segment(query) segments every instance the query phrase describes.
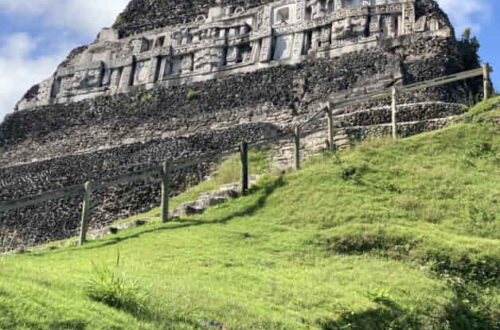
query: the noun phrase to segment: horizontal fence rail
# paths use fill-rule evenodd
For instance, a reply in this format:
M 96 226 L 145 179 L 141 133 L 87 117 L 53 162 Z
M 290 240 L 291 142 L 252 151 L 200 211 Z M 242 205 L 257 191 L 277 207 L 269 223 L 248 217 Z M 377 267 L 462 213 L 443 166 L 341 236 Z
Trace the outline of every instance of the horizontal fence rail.
M 93 183 L 93 189 L 97 190 L 98 189 L 102 189 L 121 184 L 125 184 L 150 178 L 161 174 L 161 169 L 159 166 L 158 168 L 130 174 L 120 176 L 106 181 L 102 181 L 101 183 Z
M 10 201 L 0 202 L 0 212 L 9 211 L 37 205 L 52 200 L 79 195 L 83 196 L 80 238 L 80 245 L 85 242 L 89 223 L 91 206 L 92 192 L 96 190 L 157 177 L 161 179 L 162 194 L 161 201 L 161 217 L 163 222 L 167 222 L 169 218 L 169 198 L 171 178 L 171 173 L 176 170 L 180 170 L 225 157 L 239 152 L 242 169 L 242 194 L 248 193 L 249 183 L 249 159 L 248 155 L 249 143 L 244 141 L 240 144 L 225 149 L 208 152 L 199 155 L 182 158 L 171 161 L 166 161 L 160 166 L 103 180 L 66 187 L 61 189 Z M 494 70 L 486 63 L 482 68 L 476 69 L 413 84 L 388 88 L 384 90 L 353 97 L 349 97 L 349 94 L 337 94 L 329 99 L 325 106 L 300 123 L 296 123 L 292 128 L 284 129 L 282 134 L 278 134 L 274 136 L 253 141 L 250 145 L 257 146 L 291 138 L 294 149 L 294 167 L 297 171 L 301 166 L 301 156 L 300 152 L 301 140 L 301 134 L 304 130 L 304 126 L 326 113 L 328 121 L 328 132 L 327 149 L 334 150 L 334 133 L 333 116 L 337 115 L 342 112 L 333 108 L 384 99 L 391 97 L 392 121 L 392 128 L 393 138 L 397 137 L 396 131 L 397 125 L 396 120 L 397 94 L 404 93 L 439 86 L 476 77 L 483 76 L 484 84 L 484 98 L 488 99 L 491 94 L 490 74 Z M 310 134 L 325 130 L 319 129 L 315 131 L 306 131 Z
M 370 101 L 375 101 L 391 97 L 393 88 L 395 88 L 398 93 L 406 93 L 418 90 L 441 86 L 447 84 L 472 78 L 483 76 L 485 81 L 488 86 L 485 90 L 485 99 L 489 98 L 489 75 L 494 70 L 486 63 L 484 67 L 438 78 L 422 82 L 406 85 L 396 86 L 379 91 L 363 95 L 353 98 L 346 93 L 333 95 L 329 101 L 330 106 L 335 106 L 333 107 L 353 105 Z
M 27 207 L 32 206 L 46 202 L 51 200 L 83 194 L 85 190 L 84 185 L 80 184 L 60 189 L 55 191 L 51 191 L 36 195 L 24 197 L 20 199 L 11 201 L 3 202 L 0 203 L 0 211 L 8 211 Z

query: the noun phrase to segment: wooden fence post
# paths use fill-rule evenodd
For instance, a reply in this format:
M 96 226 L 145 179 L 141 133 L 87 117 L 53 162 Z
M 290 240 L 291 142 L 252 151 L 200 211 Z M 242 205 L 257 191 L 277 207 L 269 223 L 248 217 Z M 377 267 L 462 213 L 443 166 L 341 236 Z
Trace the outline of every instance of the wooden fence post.
M 333 117 L 332 111 L 330 107 L 328 106 L 326 109 L 327 113 L 327 117 L 328 123 L 327 122 L 328 128 L 328 149 L 333 152 L 335 150 L 334 137 Z
M 298 170 L 301 168 L 300 149 L 300 127 L 298 124 L 296 127 L 295 125 L 294 136 L 294 153 L 295 169 Z
M 170 183 L 170 165 L 168 161 L 165 161 L 162 166 L 161 181 L 161 220 L 164 224 L 169 221 L 169 205 Z
M 84 185 L 85 190 L 84 195 L 82 208 L 81 225 L 80 237 L 79 241 L 79 245 L 83 245 L 86 241 L 86 237 L 89 225 L 91 207 L 92 191 L 92 183 L 87 181 Z
M 484 100 L 486 100 L 490 98 L 490 89 L 491 91 L 490 82 L 490 67 L 488 63 L 487 63 L 483 65 L 483 82 L 484 96 Z
M 242 194 L 244 195 L 248 194 L 249 190 L 249 169 L 248 148 L 248 144 L 247 142 L 243 142 L 240 147 L 241 164 L 242 174 L 241 178 L 242 188 Z
M 391 113 L 392 121 L 391 119 L 392 127 L 392 135 L 393 139 L 397 139 L 397 91 L 395 87 L 392 88 L 392 94 Z

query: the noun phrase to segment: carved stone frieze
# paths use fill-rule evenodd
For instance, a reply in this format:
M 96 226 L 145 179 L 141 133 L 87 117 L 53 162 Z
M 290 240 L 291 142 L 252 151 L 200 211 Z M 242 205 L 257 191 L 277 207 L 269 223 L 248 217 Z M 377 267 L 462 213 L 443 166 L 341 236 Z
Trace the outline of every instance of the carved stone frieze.
M 336 57 L 348 52 L 358 50 L 357 45 L 363 48 L 376 47 L 381 39 L 416 33 L 451 33 L 450 28 L 435 18 L 426 16 L 416 17 L 415 0 L 279 0 L 261 6 L 250 8 L 218 5 L 210 8 L 208 15 L 199 15 L 190 23 L 164 27 L 121 38 L 118 31 L 108 28 L 101 31 L 95 43 L 66 61 L 52 78 L 39 85 L 36 94 L 30 93 L 18 103 L 17 109 L 21 110 L 47 104 L 71 102 L 76 95 L 78 100 L 87 97 L 125 92 L 134 86 L 150 88 L 163 81 L 169 81 L 170 85 L 211 79 L 214 73 L 221 71 L 225 74 L 240 73 L 243 65 L 246 71 L 259 69 L 276 61 L 296 63 L 308 57 Z

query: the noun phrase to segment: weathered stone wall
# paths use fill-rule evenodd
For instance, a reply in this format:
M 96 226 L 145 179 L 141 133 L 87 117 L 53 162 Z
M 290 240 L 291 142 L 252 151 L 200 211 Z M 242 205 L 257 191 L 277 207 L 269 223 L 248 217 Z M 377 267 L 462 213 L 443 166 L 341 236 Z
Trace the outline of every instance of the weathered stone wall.
M 65 155 L 128 143 L 209 130 L 246 122 L 268 122 L 278 124 L 287 124 L 297 115 L 306 115 L 314 110 L 332 93 L 376 83 L 389 85 L 397 81 L 398 74 L 409 83 L 437 77 L 468 69 L 462 63 L 454 41 L 447 38 L 418 38 L 409 37 L 363 52 L 349 53 L 335 59 L 311 60 L 296 65 L 278 66 L 254 72 L 185 85 L 113 96 L 100 97 L 82 102 L 41 107 L 34 110 L 12 113 L 0 126 L 0 166 Z M 464 84 L 454 84 L 444 87 L 431 89 L 401 96 L 400 102 L 442 101 L 467 104 L 470 91 Z M 295 86 L 298 79 L 305 83 L 300 89 Z M 366 109 L 377 104 L 361 106 Z M 472 86 L 482 85 L 472 82 Z
M 113 27 L 121 31 L 122 36 L 125 36 L 167 26 L 191 22 L 201 15 L 208 15 L 209 8 L 216 5 L 231 6 L 235 9 L 240 8 L 249 9 L 274 2 L 277 0 L 186 0 L 182 1 L 172 0 L 132 0 L 124 11 L 118 17 Z M 417 18 L 433 13 L 434 16 L 451 26 L 447 17 L 435 1 L 429 0 L 418 0 L 416 8 L 416 14 Z M 370 1 L 370 3 L 376 3 L 376 1 Z
M 106 28 L 101 31 L 94 43 L 77 49 L 59 66 L 53 76 L 34 86 L 16 106 L 17 110 L 31 109 L 37 106 L 72 103 L 101 96 L 130 92 L 135 88 L 152 89 L 156 87 L 168 87 L 268 68 L 277 65 L 301 63 L 313 59 L 339 57 L 347 53 L 366 50 L 386 44 L 393 48 L 401 37 L 417 36 L 437 37 L 453 39 L 453 30 L 446 16 L 432 0 L 371 0 L 367 1 L 351 0 L 286 0 L 264 1 L 211 1 L 193 0 L 181 3 L 166 0 L 144 1 L 137 0 L 130 4 L 132 9 L 125 11 L 124 16 L 133 13 L 128 19 L 120 17 L 125 30 L 136 35 L 120 36 L 119 30 Z M 179 17 L 189 20 L 196 16 L 195 23 L 172 25 Z M 159 22 L 168 26 L 153 29 Z M 198 14 L 207 11 L 207 16 Z
M 387 137 L 392 135 L 391 113 L 390 106 L 384 106 L 370 110 L 358 110 L 334 116 L 334 143 L 337 148 L 341 148 L 351 146 L 355 143 L 368 139 L 375 138 Z M 403 138 L 425 132 L 441 129 L 453 121 L 456 117 L 465 113 L 467 109 L 465 105 L 439 102 L 427 102 L 421 103 L 398 105 L 397 124 L 397 135 Z M 304 125 L 301 132 L 301 159 L 304 160 L 328 149 L 328 133 L 326 115 Z M 294 166 L 294 145 L 292 137 L 286 137 L 265 145 L 270 151 L 273 162 L 278 168 L 286 169 Z
M 231 5 L 235 8 L 243 8 L 247 9 L 274 2 L 275 0 L 198 0 L 185 0 L 181 1 L 171 0 L 133 0 L 119 16 L 113 27 L 119 30 L 122 36 L 125 36 L 167 26 L 191 22 L 201 15 L 208 16 L 209 8 L 218 5 L 226 6 Z
M 457 104 L 440 102 L 427 102 L 405 105 L 401 105 L 397 107 L 397 122 L 409 122 L 424 121 L 433 119 L 450 117 L 463 114 L 466 110 L 465 106 L 461 104 Z M 384 106 L 384 107 L 360 110 L 341 115 L 335 117 L 335 123 L 337 127 L 342 128 L 358 126 L 369 126 L 387 124 L 391 122 L 391 106 Z
M 280 130 L 271 124 L 246 124 L 223 130 L 217 130 L 186 136 L 133 144 L 79 155 L 74 155 L 12 167 L 0 169 L 0 201 L 11 200 L 89 181 L 100 182 L 104 180 L 129 173 L 148 169 L 159 165 L 166 159 L 172 160 L 199 155 L 212 151 L 227 149 L 239 141 L 254 141 L 281 134 Z M 0 213 L 0 225 L 17 230 L 21 238 L 32 243 L 39 243 L 46 240 L 61 239 L 75 234 L 79 224 L 81 196 L 53 201 L 37 206 L 4 213 Z M 112 221 L 159 205 L 160 198 L 159 184 L 152 182 L 128 184 L 101 190 L 95 192 L 92 227 L 100 227 Z M 207 162 L 173 174 L 173 195 L 183 190 L 187 185 L 196 183 L 207 175 L 214 166 L 214 162 Z

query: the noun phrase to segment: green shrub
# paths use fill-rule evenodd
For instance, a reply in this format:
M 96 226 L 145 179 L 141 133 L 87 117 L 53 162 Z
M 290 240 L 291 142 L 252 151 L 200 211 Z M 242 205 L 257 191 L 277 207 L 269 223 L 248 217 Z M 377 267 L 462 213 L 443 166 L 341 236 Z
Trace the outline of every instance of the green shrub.
M 200 95 L 201 93 L 201 91 L 197 90 L 188 90 L 187 95 L 186 95 L 188 100 L 190 100 L 194 99 Z
M 122 17 L 124 16 L 118 15 L 114 23 L 114 26 L 117 26 L 123 24 L 125 21 L 126 20 Z
M 145 93 L 141 95 L 140 101 L 141 105 L 149 102 L 153 99 L 153 95 L 149 93 Z

